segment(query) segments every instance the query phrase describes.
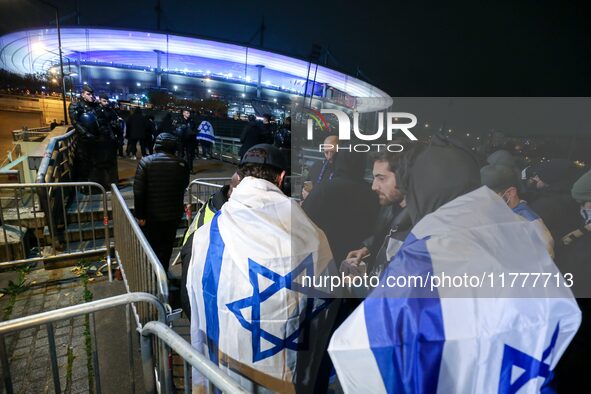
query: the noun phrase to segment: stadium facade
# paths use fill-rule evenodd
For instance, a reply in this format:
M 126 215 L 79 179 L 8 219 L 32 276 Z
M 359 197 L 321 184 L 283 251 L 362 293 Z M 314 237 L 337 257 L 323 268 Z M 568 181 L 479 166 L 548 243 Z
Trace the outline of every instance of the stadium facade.
M 97 28 L 61 28 L 61 41 L 65 79 L 70 78 L 72 87 L 77 88 L 86 83 L 91 84 L 97 92 L 105 92 L 118 99 L 139 99 L 152 88 L 172 92 L 177 96 L 193 99 L 217 98 L 228 102 L 230 107 L 249 107 L 256 112 L 284 107 L 299 99 L 316 108 L 332 106 L 366 112 L 384 109 L 392 105 L 392 100 L 384 91 L 360 79 L 313 62 L 246 46 L 206 39 L 151 32 Z M 19 74 L 53 73 L 59 76 L 59 47 L 56 29 L 29 29 L 0 36 L 0 67 Z

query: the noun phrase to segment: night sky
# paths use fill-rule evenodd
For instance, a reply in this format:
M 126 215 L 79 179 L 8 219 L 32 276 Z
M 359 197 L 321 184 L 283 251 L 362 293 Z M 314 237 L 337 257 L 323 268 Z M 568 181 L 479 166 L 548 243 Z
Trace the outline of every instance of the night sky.
M 264 15 L 266 27 L 263 48 L 305 58 L 315 43 L 328 48 L 333 56 L 329 58 L 328 65 L 355 75 L 359 67 L 364 78 L 394 96 L 591 96 L 591 28 L 589 7 L 580 2 L 518 0 L 499 3 L 477 1 L 447 2 L 403 0 L 386 2 L 362 1 L 348 2 L 309 0 L 288 2 L 270 1 L 162 1 L 161 30 L 171 33 L 215 38 L 244 44 L 254 36 Z M 109 1 L 79 1 L 80 25 L 157 30 L 156 1 Z M 53 24 L 53 11 L 36 0 L 0 0 L 0 33 Z M 63 26 L 75 25 L 75 0 L 51 2 L 59 6 Z M 260 37 L 255 37 L 251 44 L 258 46 Z

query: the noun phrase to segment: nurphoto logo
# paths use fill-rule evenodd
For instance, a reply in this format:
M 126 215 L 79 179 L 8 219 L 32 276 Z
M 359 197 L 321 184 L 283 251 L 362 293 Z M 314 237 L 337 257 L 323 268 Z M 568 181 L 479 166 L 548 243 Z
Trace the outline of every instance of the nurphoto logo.
M 400 130 L 412 141 L 417 141 L 417 137 L 409 130 L 417 125 L 417 119 L 415 115 L 407 112 L 378 112 L 378 128 L 376 132 L 368 134 L 361 131 L 359 127 L 359 112 L 353 112 L 353 127 L 351 128 L 351 122 L 349 117 L 344 111 L 333 109 L 321 109 L 319 115 L 324 124 L 327 124 L 322 114 L 330 114 L 336 116 L 338 124 L 338 135 L 340 144 L 336 147 L 331 144 L 319 144 L 319 151 L 326 149 L 344 150 L 358 152 L 368 152 L 372 150 L 378 151 L 387 150 L 391 152 L 400 152 L 404 149 L 401 144 L 369 143 L 352 144 L 347 146 L 341 143 L 351 140 L 351 130 L 357 139 L 363 141 L 376 141 L 381 139 L 384 133 L 384 117 L 386 125 L 385 129 L 387 142 L 393 140 L 394 131 Z M 313 119 L 309 118 L 307 121 L 307 140 L 313 140 Z M 399 121 L 407 118 L 411 122 L 405 123 L 398 123 Z

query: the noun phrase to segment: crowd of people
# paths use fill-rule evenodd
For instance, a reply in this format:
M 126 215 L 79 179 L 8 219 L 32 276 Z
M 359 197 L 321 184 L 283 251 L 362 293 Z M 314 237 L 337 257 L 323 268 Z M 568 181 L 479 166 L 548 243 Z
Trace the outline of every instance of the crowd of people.
M 445 298 L 445 290 L 425 297 L 418 288 L 389 292 L 378 287 L 353 285 L 327 296 L 326 289 L 302 290 L 301 275 L 376 276 L 382 285 L 387 277 L 431 272 L 450 266 L 457 270 L 502 270 L 573 273 L 575 282 L 583 287 L 587 277 L 585 260 L 591 255 L 591 172 L 585 173 L 568 160 L 551 160 L 523 169 L 519 159 L 503 149 L 492 153 L 485 162 L 447 136 L 434 136 L 429 143 L 419 144 L 402 153 L 381 152 L 371 157 L 372 185 L 364 181 L 365 155 L 334 149 L 339 143 L 337 136 L 326 137 L 324 159 L 309 169 L 299 204 L 281 190 L 289 171 L 281 151 L 268 143 L 247 147 L 231 184 L 212 196 L 196 217 L 183 247 L 184 309 L 191 319 L 192 344 L 250 391 L 326 392 L 333 367 L 344 392 L 436 392 L 438 387 L 451 392 L 481 392 L 510 390 L 574 392 L 588 386 L 582 369 L 589 350 L 588 303 L 582 298 L 575 300 L 569 289 L 541 294 L 529 289 L 517 296 Z M 194 372 L 194 389 L 203 391 L 205 380 Z M 522 376 L 513 377 L 513 366 L 524 369 Z
M 302 202 L 289 196 L 291 137 L 290 118 L 277 132 L 271 129 L 269 116 L 260 124 L 252 117 L 241 134 L 240 163 L 231 181 L 203 204 L 183 239 L 181 305 L 191 324 L 191 343 L 248 390 L 259 392 L 327 392 L 333 371 L 344 392 L 436 392 L 541 391 L 578 392 L 589 389 L 583 369 L 589 349 L 589 303 L 583 298 L 591 249 L 591 175 L 564 158 L 549 160 L 524 168 L 519 158 L 504 150 L 492 151 L 484 161 L 448 136 L 435 135 L 427 142 L 414 144 L 400 153 L 381 152 L 371 156 L 335 149 L 342 143 L 332 134 L 325 139 L 324 159 L 310 167 L 301 192 Z M 183 196 L 196 155 L 212 156 L 213 126 L 205 120 L 198 127 L 185 109 L 176 120 L 168 114 L 158 126 L 137 109 L 125 123 L 128 153 L 135 155 L 138 141 L 142 155 L 134 181 L 135 216 L 166 271 L 183 208 Z M 526 272 L 570 275 L 575 286 L 524 290 L 517 296 L 479 297 L 473 293 L 447 297 L 448 289 L 426 292 L 417 286 L 394 290 L 383 285 L 387 279 L 406 275 L 433 276 L 445 270 L 452 272 Z M 86 86 L 80 102 L 70 108 L 71 119 L 81 137 L 78 148 L 87 166 L 76 167 L 86 178 L 105 181 L 112 176 L 109 166 L 121 145 L 115 130 L 121 118 L 107 106 L 89 99 L 93 92 Z M 328 292 L 326 285 L 303 286 L 303 277 L 340 277 L 376 277 L 380 286 L 341 286 Z M 193 385 L 197 393 L 206 391 L 206 380 L 194 370 Z M 366 166 L 371 167 L 372 182 L 366 182 Z M 525 372 L 514 377 L 513 367 L 520 367 Z M 141 134 L 140 130 L 150 130 L 152 141 Z

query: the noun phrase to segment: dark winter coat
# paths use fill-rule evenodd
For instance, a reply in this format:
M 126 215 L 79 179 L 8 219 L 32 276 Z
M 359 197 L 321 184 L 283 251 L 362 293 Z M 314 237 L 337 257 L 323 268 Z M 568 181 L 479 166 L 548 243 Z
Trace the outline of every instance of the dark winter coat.
M 377 195 L 371 190 L 371 186 L 363 179 L 364 161 L 364 156 L 353 153 L 339 154 L 335 164 L 335 177 L 331 181 L 327 181 L 315 186 L 308 197 L 304 200 L 302 207 L 308 215 L 325 233 L 329 242 L 335 261 L 340 263 L 346 256 L 347 252 L 360 243 L 371 234 L 376 220 L 379 207 Z
M 142 158 L 137 169 L 133 186 L 135 207 L 135 216 L 139 219 L 158 221 L 167 221 L 179 219 L 183 212 L 183 203 L 184 193 L 189 181 L 189 168 L 186 162 L 169 153 L 159 152 Z
M 127 130 L 126 128 L 127 133 L 126 137 L 129 139 L 138 139 L 138 140 L 146 138 L 147 126 L 147 120 L 141 113 L 135 112 L 130 115 L 127 121 Z
M 240 141 L 242 145 L 239 151 L 239 154 L 241 158 L 248 149 L 255 145 L 265 142 L 262 130 L 257 122 L 249 122 L 245 127 L 240 137 Z

